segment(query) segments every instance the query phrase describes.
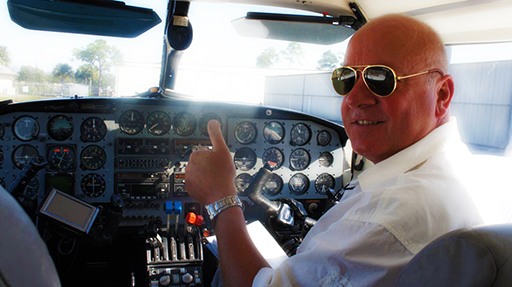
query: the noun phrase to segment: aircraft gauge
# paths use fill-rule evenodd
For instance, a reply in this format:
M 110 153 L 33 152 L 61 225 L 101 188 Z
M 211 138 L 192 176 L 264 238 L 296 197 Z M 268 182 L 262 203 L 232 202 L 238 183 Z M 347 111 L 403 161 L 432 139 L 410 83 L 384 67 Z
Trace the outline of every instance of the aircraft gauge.
M 308 191 L 309 187 L 309 180 L 304 174 L 300 173 L 293 175 L 293 177 L 289 180 L 289 188 L 291 193 L 297 195 L 302 195 L 306 193 Z
M 310 162 L 310 156 L 308 152 L 304 149 L 300 148 L 293 151 L 290 156 L 290 165 L 291 169 L 296 170 L 303 170 L 307 168 Z
M 85 148 L 82 152 L 80 156 L 81 164 L 84 169 L 91 170 L 97 170 L 103 167 L 107 160 L 107 155 L 104 149 L 97 145 L 90 145 Z
M 106 183 L 104 179 L 101 175 L 95 173 L 91 173 L 89 174 L 88 174 L 82 178 L 81 183 L 81 189 L 84 194 L 92 198 L 95 198 L 101 196 L 105 191 L 106 187 Z
M 253 168 L 256 164 L 256 160 L 257 158 L 255 153 L 252 149 L 245 147 L 240 149 L 235 153 L 234 157 L 234 161 L 236 168 L 241 169 L 239 170 L 247 171 Z
M 171 120 L 170 116 L 166 113 L 162 111 L 157 111 L 152 113 L 148 116 L 148 117 L 146 125 L 149 132 L 150 133 L 154 135 L 160 136 L 164 135 L 168 133 L 171 127 Z
M 13 163 L 17 168 L 21 169 L 25 166 L 24 165 L 28 163 L 33 159 L 37 158 L 39 155 L 39 153 L 35 147 L 31 145 L 19 145 L 13 152 Z
M 334 177 L 327 173 L 322 173 L 316 178 L 315 183 L 315 188 L 318 193 L 324 195 L 326 195 L 327 190 L 332 189 L 334 189 L 335 185 L 335 181 Z
M 264 194 L 268 195 L 269 196 L 274 196 L 280 193 L 283 187 L 283 182 L 282 178 L 278 175 L 274 173 L 273 173 L 262 189 Z
M 257 131 L 256 127 L 254 123 L 247 121 L 245 121 L 238 124 L 235 129 L 235 137 L 238 142 L 242 144 L 249 144 L 253 142 L 256 137 L 257 133 Z
M 273 147 L 272 147 L 264 151 L 262 158 L 263 164 L 265 164 L 270 161 L 271 162 L 275 163 L 275 167 L 272 169 L 275 170 L 281 167 L 284 161 L 284 156 L 281 150 L 277 148 Z
M 57 141 L 63 141 L 70 138 L 72 136 L 74 129 L 74 125 L 72 119 L 66 116 L 62 115 L 58 115 L 51 118 L 48 123 L 48 135 L 53 139 Z
M 237 193 L 241 195 L 245 195 L 245 192 L 248 187 L 252 181 L 253 179 L 253 177 L 249 174 L 246 173 L 242 173 L 235 177 L 235 186 Z
M 207 125 L 210 120 L 217 120 L 220 124 L 221 122 L 220 116 L 214 113 L 207 113 L 203 115 L 202 115 L 199 121 L 199 129 L 202 135 L 209 137 L 208 136 Z
M 76 158 L 74 148 L 67 146 L 53 146 L 48 152 L 48 161 L 50 166 L 53 170 L 62 171 L 69 171 L 73 170 L 75 166 Z
M 105 137 L 107 133 L 107 129 L 106 125 L 103 120 L 97 117 L 92 117 L 85 119 L 81 126 L 81 135 L 82 141 L 87 142 L 97 142 L 101 140 Z
M 145 123 L 144 116 L 139 111 L 133 110 L 129 110 L 122 113 L 119 119 L 119 126 L 121 130 L 125 133 L 129 135 L 134 135 L 139 133 L 143 130 Z
M 39 136 L 40 127 L 37 121 L 37 120 L 32 117 L 28 116 L 22 116 L 15 121 L 14 126 L 14 133 L 17 138 L 23 141 L 29 141 L 37 138 L 38 134 Z
M 310 141 L 311 137 L 311 131 L 308 126 L 302 123 L 299 123 L 293 127 L 290 133 L 290 140 L 292 145 L 301 146 L 305 145 L 306 144 Z
M 283 125 L 278 122 L 274 121 L 272 121 L 265 125 L 263 132 L 263 136 L 266 141 L 271 144 L 276 144 L 282 141 L 283 140 L 285 131 Z
M 173 128 L 175 133 L 181 136 L 188 136 L 192 135 L 195 131 L 197 127 L 197 121 L 195 117 L 192 113 L 188 112 L 181 112 L 176 115 L 173 120 Z

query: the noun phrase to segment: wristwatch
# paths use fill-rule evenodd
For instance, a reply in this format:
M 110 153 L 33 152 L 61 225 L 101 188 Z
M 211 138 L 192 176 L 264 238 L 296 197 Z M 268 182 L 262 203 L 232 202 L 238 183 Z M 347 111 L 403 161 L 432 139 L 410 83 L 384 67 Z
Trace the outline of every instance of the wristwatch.
M 205 208 L 209 216 L 210 220 L 212 220 L 219 214 L 223 211 L 231 207 L 238 206 L 243 209 L 243 205 L 239 197 L 237 196 L 227 196 L 211 204 L 205 205 Z

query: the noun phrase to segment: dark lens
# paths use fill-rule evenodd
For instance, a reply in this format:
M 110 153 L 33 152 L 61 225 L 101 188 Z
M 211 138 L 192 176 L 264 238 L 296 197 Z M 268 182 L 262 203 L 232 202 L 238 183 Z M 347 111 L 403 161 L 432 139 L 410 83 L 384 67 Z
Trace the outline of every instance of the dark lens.
M 356 77 L 356 73 L 352 70 L 348 68 L 340 68 L 336 70 L 335 70 L 333 74 L 332 80 L 335 91 L 339 94 L 343 96 L 348 94 L 352 89 L 354 86 Z
M 395 81 L 393 72 L 389 68 L 385 67 L 368 67 L 365 72 L 364 77 L 369 89 L 375 93 L 381 96 L 386 96 L 392 93 L 394 89 L 395 85 Z

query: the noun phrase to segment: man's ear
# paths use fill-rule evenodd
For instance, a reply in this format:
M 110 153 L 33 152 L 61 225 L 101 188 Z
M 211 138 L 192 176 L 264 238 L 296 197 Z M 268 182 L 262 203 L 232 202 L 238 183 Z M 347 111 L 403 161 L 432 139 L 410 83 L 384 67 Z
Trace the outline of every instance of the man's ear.
M 453 79 L 451 75 L 443 75 L 436 83 L 437 98 L 435 115 L 437 119 L 442 119 L 449 115 L 449 106 L 451 102 L 454 92 L 454 84 Z

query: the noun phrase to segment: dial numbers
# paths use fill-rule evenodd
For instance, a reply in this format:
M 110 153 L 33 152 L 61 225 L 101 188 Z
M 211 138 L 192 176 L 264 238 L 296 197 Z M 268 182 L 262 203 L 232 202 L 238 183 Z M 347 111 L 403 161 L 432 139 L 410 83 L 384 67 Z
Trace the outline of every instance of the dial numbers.
M 101 140 L 105 137 L 107 133 L 107 129 L 106 125 L 103 120 L 97 117 L 92 117 L 85 119 L 81 126 L 81 135 L 82 141 L 87 142 L 97 142 Z
M 69 146 L 54 146 L 53 148 L 49 149 L 48 154 L 48 160 L 51 169 L 59 171 L 70 171 L 74 169 L 76 160 L 75 153 L 74 149 Z
M 332 137 L 330 132 L 326 130 L 323 130 L 319 132 L 317 136 L 317 141 L 319 146 L 326 146 L 330 144 Z
M 139 111 L 133 110 L 129 110 L 122 113 L 119 120 L 119 126 L 121 130 L 125 133 L 129 135 L 134 135 L 139 133 L 143 130 L 145 123 L 144 116 Z
M 28 116 L 25 116 L 18 118 L 14 124 L 14 133 L 17 138 L 23 141 L 29 141 L 37 138 L 38 134 L 39 136 L 40 127 L 36 119 L 33 118 Z
M 82 152 L 80 158 L 82 167 L 85 169 L 92 170 L 97 170 L 103 167 L 105 164 L 107 160 L 107 155 L 104 149 L 99 146 L 95 145 L 93 145 L 86 147 Z
M 310 156 L 308 152 L 304 149 L 300 148 L 293 151 L 290 156 L 290 165 L 291 169 L 296 170 L 302 170 L 306 169 L 309 165 L 310 161 Z
M 171 120 L 170 116 L 166 113 L 162 111 L 157 111 L 152 113 L 148 116 L 148 117 L 146 125 L 149 132 L 150 133 L 154 135 L 160 136 L 164 135 L 168 133 L 171 127 Z
M 272 147 L 268 149 L 263 153 L 262 160 L 264 165 L 269 162 L 271 162 L 271 166 L 273 166 L 273 170 L 279 169 L 283 164 L 284 160 L 284 156 L 282 152 L 282 151 L 277 148 L 273 147 Z
M 249 144 L 253 142 L 256 137 L 257 133 L 257 130 L 255 124 L 251 122 L 247 121 L 238 124 L 235 129 L 235 136 L 236 140 L 242 144 Z
M 311 131 L 308 126 L 302 123 L 299 123 L 293 127 L 290 133 L 291 140 L 290 141 L 292 145 L 302 146 L 306 144 L 310 141 L 311 137 Z
M 335 185 L 335 181 L 334 177 L 327 173 L 322 173 L 316 178 L 315 183 L 315 188 L 318 193 L 322 195 L 326 195 L 327 191 L 327 190 L 334 189 Z
M 94 198 L 101 196 L 105 191 L 106 187 L 106 183 L 104 179 L 101 175 L 95 173 L 91 173 L 84 176 L 84 177 L 81 181 L 81 189 L 84 194 L 89 197 Z
M 293 176 L 289 181 L 289 188 L 291 193 L 297 195 L 302 195 L 306 193 L 308 191 L 309 187 L 309 180 L 304 174 L 298 173 Z

